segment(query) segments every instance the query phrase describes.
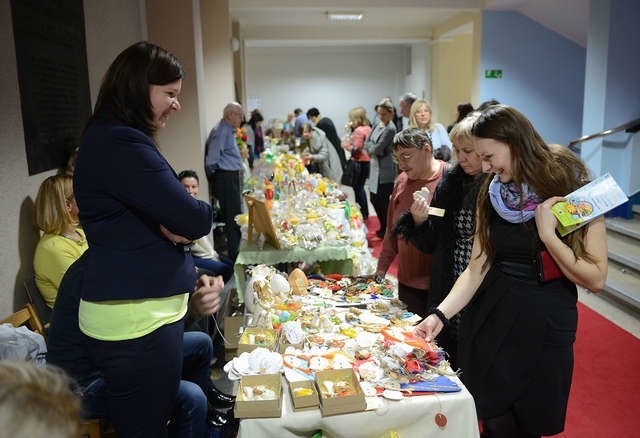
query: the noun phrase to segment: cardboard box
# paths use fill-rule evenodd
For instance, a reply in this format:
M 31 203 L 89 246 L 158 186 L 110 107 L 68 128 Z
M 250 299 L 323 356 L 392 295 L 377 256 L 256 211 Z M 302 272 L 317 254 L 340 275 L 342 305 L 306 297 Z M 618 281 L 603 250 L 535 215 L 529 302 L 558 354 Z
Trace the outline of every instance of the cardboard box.
M 241 335 L 241 330 L 243 323 L 244 317 L 243 315 L 235 316 L 225 316 L 224 320 L 224 324 L 225 348 L 228 349 L 236 349 L 238 346 L 238 342 Z
M 313 408 L 317 408 L 319 405 L 319 395 L 315 383 L 310 380 L 303 380 L 305 381 L 291 382 L 289 384 L 290 393 L 293 404 L 295 410 L 303 410 Z M 311 395 L 296 395 L 296 388 L 304 388 L 312 391 Z
M 227 362 L 238 356 L 237 348 L 233 348 L 235 349 L 226 349 L 225 352 L 225 361 L 227 361 Z
M 267 350 L 275 351 L 277 346 L 278 334 L 276 330 L 272 329 L 252 327 L 246 327 L 238 342 L 238 350 L 237 354 L 239 355 L 244 352 L 250 352 L 256 348 L 261 347 L 269 349 Z
M 223 327 L 225 340 L 225 349 L 236 349 L 238 346 L 238 341 L 240 337 L 242 328 L 244 321 L 244 313 L 238 304 L 238 293 L 236 289 L 231 289 L 226 297 L 224 305 L 224 323 Z
M 280 374 L 267 374 L 261 375 L 242 376 L 237 394 L 234 410 L 234 414 L 235 418 L 279 418 L 282 414 L 282 386 Z M 276 395 L 276 400 L 245 400 L 245 387 L 249 386 L 253 388 L 262 385 L 274 391 Z
M 353 369 L 343 369 L 320 371 L 316 372 L 315 377 L 315 382 L 320 396 L 321 410 L 322 416 L 326 416 L 363 411 L 366 409 L 366 403 L 364 395 Z M 330 396 L 326 395 L 327 387 L 324 383 L 328 381 L 332 382 L 334 387 L 334 392 L 339 391 L 340 385 L 337 383 L 345 383 L 351 390 L 351 395 L 338 395 Z

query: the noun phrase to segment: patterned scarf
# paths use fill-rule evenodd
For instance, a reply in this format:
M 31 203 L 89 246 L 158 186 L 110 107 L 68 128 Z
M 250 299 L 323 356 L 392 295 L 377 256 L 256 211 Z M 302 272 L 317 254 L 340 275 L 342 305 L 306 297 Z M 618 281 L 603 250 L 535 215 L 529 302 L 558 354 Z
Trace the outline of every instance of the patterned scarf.
M 538 204 L 542 202 L 538 195 L 527 187 L 526 183 L 522 184 L 523 193 L 521 193 L 518 187 L 514 182 L 504 183 L 500 183 L 498 175 L 495 175 L 490 184 L 489 189 L 490 200 L 497 213 L 504 219 L 512 223 L 520 223 L 527 222 L 535 216 L 535 210 Z M 522 204 L 524 209 L 520 210 L 521 197 L 523 199 Z

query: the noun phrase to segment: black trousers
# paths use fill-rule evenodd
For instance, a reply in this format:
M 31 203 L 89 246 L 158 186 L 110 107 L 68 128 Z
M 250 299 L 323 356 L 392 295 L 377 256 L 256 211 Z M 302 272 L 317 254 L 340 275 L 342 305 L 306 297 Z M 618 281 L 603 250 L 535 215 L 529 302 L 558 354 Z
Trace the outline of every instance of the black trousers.
M 355 196 L 355 199 L 360 208 L 363 218 L 366 219 L 369 215 L 368 202 L 365 189 L 365 184 L 366 180 L 369 176 L 370 170 L 370 162 L 362 162 L 354 161 L 354 172 L 352 184 Z
M 103 375 L 106 383 L 109 414 L 118 436 L 125 437 L 161 438 L 168 436 L 167 423 L 175 403 L 182 372 L 184 321 L 180 321 L 163 326 L 140 338 L 120 341 L 102 341 L 91 339 L 89 343 L 89 354 Z
M 378 185 L 376 194 L 370 192 L 370 199 L 378 217 L 380 224 L 380 229 L 382 233 L 386 233 L 387 221 L 387 214 L 389 202 L 389 199 L 393 191 L 394 183 L 385 183 Z
M 235 171 L 217 170 L 209 179 L 210 187 L 210 191 L 219 202 L 221 216 L 219 219 L 225 223 L 225 231 L 227 239 L 227 245 L 229 258 L 235 262 L 238 252 L 241 236 L 240 228 L 235 221 L 235 216 L 241 214 L 242 196 L 241 192 L 242 188 L 242 171 Z
M 398 296 L 401 301 L 407 305 L 407 310 L 413 313 L 420 315 L 421 317 L 425 317 L 428 304 L 428 296 L 429 290 L 412 288 L 399 282 L 398 287 Z

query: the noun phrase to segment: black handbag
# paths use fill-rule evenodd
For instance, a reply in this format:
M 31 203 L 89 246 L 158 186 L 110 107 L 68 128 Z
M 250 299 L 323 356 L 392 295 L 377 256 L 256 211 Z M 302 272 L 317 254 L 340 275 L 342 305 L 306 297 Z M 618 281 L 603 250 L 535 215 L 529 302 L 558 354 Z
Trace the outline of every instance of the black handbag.
M 355 170 L 356 162 L 350 158 L 347 162 L 344 168 L 341 180 L 341 184 L 344 185 L 353 187 L 353 183 L 355 175 Z

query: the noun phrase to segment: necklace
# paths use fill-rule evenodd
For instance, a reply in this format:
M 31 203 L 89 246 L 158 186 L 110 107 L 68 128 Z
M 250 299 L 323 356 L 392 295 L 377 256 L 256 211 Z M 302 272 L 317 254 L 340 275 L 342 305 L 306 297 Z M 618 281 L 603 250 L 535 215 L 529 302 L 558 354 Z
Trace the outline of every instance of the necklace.
M 68 239 L 73 241 L 80 246 L 84 245 L 85 243 L 85 238 L 79 232 L 75 231 L 75 236 L 72 235 L 65 232 L 60 233 L 61 236 Z M 77 239 L 78 235 L 81 238 Z

